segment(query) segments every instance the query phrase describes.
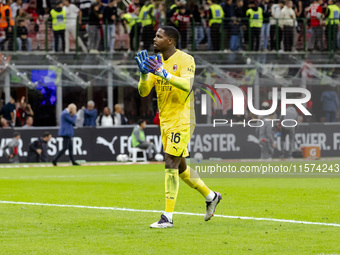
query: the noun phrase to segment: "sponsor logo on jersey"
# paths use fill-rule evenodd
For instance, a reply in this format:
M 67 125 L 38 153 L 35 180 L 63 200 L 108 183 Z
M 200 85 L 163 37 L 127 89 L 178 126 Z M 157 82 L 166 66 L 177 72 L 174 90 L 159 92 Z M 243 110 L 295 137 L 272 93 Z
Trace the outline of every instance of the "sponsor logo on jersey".
M 174 72 L 176 72 L 178 67 L 177 64 L 174 64 L 173 69 Z
M 187 70 L 190 72 L 194 73 L 194 66 L 192 64 L 190 67 L 189 66 Z

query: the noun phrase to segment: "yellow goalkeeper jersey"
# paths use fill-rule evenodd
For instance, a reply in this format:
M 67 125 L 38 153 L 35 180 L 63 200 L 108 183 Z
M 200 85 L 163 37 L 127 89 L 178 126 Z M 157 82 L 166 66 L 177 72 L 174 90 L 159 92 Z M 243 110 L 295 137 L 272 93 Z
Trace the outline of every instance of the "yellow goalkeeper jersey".
M 148 80 L 142 84 L 144 86 L 148 86 L 149 93 L 154 85 L 155 87 L 158 100 L 159 115 L 161 128 L 165 130 L 183 125 L 195 124 L 194 98 L 193 93 L 190 93 L 193 84 L 195 71 L 195 65 L 194 58 L 188 54 L 177 49 L 173 55 L 165 61 L 162 55 L 163 68 L 169 72 L 172 75 L 179 77 L 188 79 L 190 86 L 189 92 L 177 88 L 171 84 L 172 77 L 169 82 L 156 75 L 149 73 Z

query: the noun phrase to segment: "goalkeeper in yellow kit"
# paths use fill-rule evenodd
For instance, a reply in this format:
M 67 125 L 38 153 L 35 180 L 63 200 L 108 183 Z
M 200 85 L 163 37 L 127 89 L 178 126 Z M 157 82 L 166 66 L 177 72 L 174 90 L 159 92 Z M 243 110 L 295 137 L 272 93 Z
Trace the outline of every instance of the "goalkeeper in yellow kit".
M 166 202 L 165 211 L 160 220 L 150 225 L 151 228 L 164 228 L 173 227 L 173 222 L 172 217 L 178 192 L 179 184 L 179 177 L 187 184 L 201 193 L 206 198 L 206 209 L 205 220 L 207 221 L 212 217 L 216 207 L 222 198 L 220 193 L 211 191 L 199 177 L 197 173 L 186 164 L 185 157 L 189 156 L 187 148 L 190 139 L 195 126 L 195 117 L 192 92 L 190 93 L 194 78 L 195 70 L 195 63 L 193 57 L 175 48 L 179 39 L 179 33 L 174 27 L 166 26 L 159 29 L 158 30 L 154 39 L 154 48 L 156 53 L 161 52 L 156 56 L 148 56 L 146 51 L 139 52 L 135 58 L 140 70 L 140 80 L 138 86 L 139 94 L 143 97 L 148 96 L 154 86 L 157 94 L 162 141 L 165 153 L 165 184 Z

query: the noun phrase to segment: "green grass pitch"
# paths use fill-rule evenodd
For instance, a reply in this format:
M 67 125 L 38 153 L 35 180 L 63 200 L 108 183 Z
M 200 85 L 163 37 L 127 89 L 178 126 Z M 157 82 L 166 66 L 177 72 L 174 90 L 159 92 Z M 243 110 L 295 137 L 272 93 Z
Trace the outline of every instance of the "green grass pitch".
M 340 226 L 309 225 L 292 223 L 236 219 L 215 217 L 209 222 L 203 221 L 203 216 L 189 215 L 174 215 L 174 229 L 150 229 L 149 225 L 160 218 L 160 213 L 110 210 L 83 208 L 52 207 L 40 205 L 25 205 L 0 203 L 0 254 L 162 254 L 340 254 Z M 20 168 L 0 169 L 0 201 L 8 201 L 124 208 L 150 210 L 164 210 L 164 164 L 147 164 L 145 165 L 132 165 L 31 168 Z M 205 182 L 211 189 L 221 192 L 223 199 L 217 208 L 216 214 L 225 215 L 257 217 L 340 224 L 340 178 L 206 178 Z M 177 212 L 205 213 L 205 202 L 201 195 L 181 181 L 176 207 Z

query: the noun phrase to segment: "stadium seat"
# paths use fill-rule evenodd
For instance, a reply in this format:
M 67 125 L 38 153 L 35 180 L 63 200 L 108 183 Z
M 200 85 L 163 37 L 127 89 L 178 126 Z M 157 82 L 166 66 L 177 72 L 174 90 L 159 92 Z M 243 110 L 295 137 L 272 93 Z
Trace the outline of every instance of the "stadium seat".
M 146 150 L 138 148 L 131 148 L 129 154 L 129 160 L 133 162 L 134 163 L 138 161 L 142 161 L 145 162 L 147 161 Z M 143 156 L 139 157 L 138 158 L 138 153 L 141 152 Z

